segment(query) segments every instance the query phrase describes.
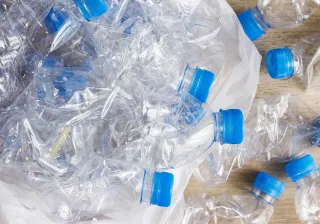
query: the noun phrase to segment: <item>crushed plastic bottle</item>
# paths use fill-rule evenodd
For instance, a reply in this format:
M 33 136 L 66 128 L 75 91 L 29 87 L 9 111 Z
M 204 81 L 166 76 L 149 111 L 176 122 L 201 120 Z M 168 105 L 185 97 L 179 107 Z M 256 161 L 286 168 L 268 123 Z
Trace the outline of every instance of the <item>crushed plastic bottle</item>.
M 66 222 L 75 222 L 90 219 L 100 215 L 111 217 L 115 213 L 121 213 L 121 215 L 129 214 L 132 209 L 142 203 L 146 203 L 163 207 L 168 207 L 171 203 L 172 191 L 174 180 L 173 174 L 165 172 L 149 172 L 143 169 L 124 162 L 110 159 L 106 159 L 96 156 L 88 157 L 85 164 L 77 170 L 64 176 L 56 177 L 41 175 L 37 172 L 28 172 L 28 181 L 31 186 L 42 194 L 50 210 L 51 214 L 57 218 Z
M 245 121 L 245 131 L 243 144 L 237 145 L 226 145 L 220 146 L 219 150 L 212 152 L 206 160 L 195 170 L 194 175 L 198 182 L 204 185 L 212 187 L 225 182 L 232 171 L 236 169 L 241 168 L 245 165 L 247 161 L 254 160 L 265 162 L 286 162 L 305 155 L 312 147 L 319 146 L 320 140 L 319 117 L 314 117 L 313 114 L 309 116 L 301 116 L 296 107 L 300 103 L 297 98 L 288 94 L 283 96 L 273 97 L 266 97 L 255 102 L 252 107 L 250 112 Z
M 319 218 L 320 206 L 319 196 L 318 198 L 320 184 L 320 176 L 319 169 L 315 161 L 311 155 L 307 155 L 290 163 L 285 167 L 287 173 L 291 180 L 296 183 L 297 187 L 295 202 L 296 212 L 299 218 L 302 223 L 318 223 L 320 220 Z
M 220 112 L 213 112 L 198 104 L 197 109 L 182 104 L 175 108 L 179 113 L 170 113 L 165 120 L 158 119 L 141 127 L 131 130 L 128 137 L 123 139 L 130 140 L 121 145 L 122 150 L 116 149 L 112 150 L 113 154 L 123 159 L 140 164 L 144 167 L 169 168 L 176 168 L 186 164 L 199 156 L 204 152 L 209 149 L 214 142 L 219 142 L 222 144 L 238 144 L 242 142 L 243 138 L 243 116 L 241 110 L 220 110 Z M 113 128 L 111 125 L 111 133 L 114 133 Z M 189 111 L 184 108 L 191 108 Z
M 252 189 L 249 194 L 243 195 L 223 195 L 216 198 L 212 198 L 199 200 L 192 198 L 189 199 L 187 204 L 182 222 L 184 224 L 206 224 L 210 223 L 221 224 L 238 224 L 243 223 L 248 224 L 252 223 L 259 224 L 267 224 L 272 217 L 274 210 L 273 205 L 275 201 L 279 199 L 284 190 L 285 185 L 277 179 L 264 172 L 259 172 L 253 184 Z
M 253 41 L 259 39 L 270 28 L 281 29 L 294 28 L 302 25 L 314 12 L 319 6 L 320 2 L 317 0 L 303 0 L 299 1 L 283 0 L 276 0 L 272 1 L 268 0 L 257 0 L 257 5 L 255 8 L 249 9 L 239 15 L 238 17 L 243 28 L 248 37 Z
M 310 87 L 316 83 L 320 72 L 320 64 L 319 60 L 320 54 L 320 37 L 319 33 L 314 35 L 308 36 L 303 38 L 296 43 L 292 49 L 287 47 L 270 50 L 267 55 L 266 62 L 268 71 L 271 77 L 275 79 L 283 79 L 290 78 L 294 76 L 302 80 L 306 88 Z

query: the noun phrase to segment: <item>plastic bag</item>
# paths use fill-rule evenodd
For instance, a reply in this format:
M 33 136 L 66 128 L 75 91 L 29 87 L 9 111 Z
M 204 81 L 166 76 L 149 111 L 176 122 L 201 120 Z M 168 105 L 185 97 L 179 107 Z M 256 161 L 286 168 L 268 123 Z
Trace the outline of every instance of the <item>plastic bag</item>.
M 218 77 L 217 81 L 210 95 L 209 105 L 213 111 L 217 111 L 221 108 L 240 108 L 244 111 L 249 111 L 250 106 L 257 86 L 261 57 L 253 45 L 244 34 L 242 30 L 235 14 L 225 1 L 208 1 L 205 3 L 210 3 L 215 9 L 221 23 L 221 27 L 215 38 L 209 40 L 211 41 L 215 40 L 220 44 L 215 44 L 216 47 L 203 48 L 208 52 L 214 52 L 215 49 L 221 52 L 217 46 L 222 43 L 226 49 L 222 55 L 212 53 L 213 58 L 219 55 L 220 61 L 224 61 L 223 65 L 219 65 Z M 194 170 L 208 155 L 210 151 L 216 149 L 217 144 L 214 144 L 211 149 L 202 155 L 196 160 L 178 169 L 170 170 L 175 176 L 175 183 L 173 191 L 173 201 L 172 206 L 168 209 L 163 209 L 141 204 L 132 211 L 129 218 L 123 217 L 119 214 L 114 214 L 114 220 L 123 220 L 123 223 L 179 223 L 179 220 L 183 214 L 183 192 L 191 175 Z M 186 8 L 193 9 L 200 2 L 196 1 L 191 1 L 187 3 L 178 0 L 179 4 L 186 5 L 190 5 Z M 109 223 L 104 217 L 95 217 L 93 221 L 89 221 L 86 223 Z M 121 68 L 121 76 L 120 74 L 121 81 L 126 81 L 130 82 L 131 79 L 125 79 L 124 73 L 125 69 Z M 210 66 L 212 61 L 210 59 L 203 61 L 202 67 Z M 42 211 L 41 207 L 35 206 L 31 213 Z M 69 102 L 78 102 L 78 99 L 74 96 L 78 94 L 76 92 Z M 117 88 L 112 85 L 118 81 L 107 83 L 108 88 L 111 85 L 110 89 Z M 9 213 L 7 219 L 13 220 L 14 218 Z M 106 70 L 112 74 L 112 70 Z M 118 58 L 124 60 L 126 57 Z M 76 103 L 72 108 L 76 108 Z M 135 94 L 139 94 L 138 90 Z M 241 86 L 240 90 L 237 88 Z M 239 92 L 243 93 L 241 96 Z

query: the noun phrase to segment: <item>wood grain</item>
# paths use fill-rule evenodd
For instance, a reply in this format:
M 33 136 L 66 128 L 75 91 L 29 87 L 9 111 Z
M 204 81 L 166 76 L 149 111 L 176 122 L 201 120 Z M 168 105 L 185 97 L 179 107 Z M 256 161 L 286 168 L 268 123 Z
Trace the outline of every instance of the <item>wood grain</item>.
M 269 77 L 265 67 L 265 56 L 269 49 L 286 46 L 290 47 L 301 37 L 317 33 L 320 33 L 320 8 L 303 26 L 295 29 L 285 30 L 274 30 L 270 29 L 261 39 L 255 42 L 257 48 L 263 57 L 261 68 L 259 85 L 256 96 L 258 98 L 265 96 L 283 94 L 289 92 L 298 96 L 300 102 L 304 102 L 299 105 L 299 110 L 303 114 L 311 111 L 320 113 L 320 94 L 316 94 L 320 91 L 320 85 L 315 85 L 310 89 L 306 91 L 298 81 L 294 79 L 284 80 L 274 80 Z M 265 164 L 252 161 L 247 164 L 244 168 L 232 173 L 229 179 L 226 183 L 215 188 L 206 188 L 197 183 L 195 179 L 191 178 L 188 186 L 185 191 L 185 195 L 194 194 L 201 192 L 206 192 L 210 196 L 217 196 L 224 193 L 231 194 L 245 193 L 250 188 L 256 174 L 261 170 L 267 172 L 285 182 L 286 186 L 285 192 L 275 204 L 275 211 L 270 224 L 298 224 L 300 222 L 295 213 L 294 200 L 296 190 L 295 184 L 291 183 L 284 170 L 284 165 Z M 255 0 L 227 0 L 234 10 L 238 14 L 250 7 L 255 7 Z M 312 150 L 311 154 L 317 159 L 318 164 L 320 164 L 320 148 Z

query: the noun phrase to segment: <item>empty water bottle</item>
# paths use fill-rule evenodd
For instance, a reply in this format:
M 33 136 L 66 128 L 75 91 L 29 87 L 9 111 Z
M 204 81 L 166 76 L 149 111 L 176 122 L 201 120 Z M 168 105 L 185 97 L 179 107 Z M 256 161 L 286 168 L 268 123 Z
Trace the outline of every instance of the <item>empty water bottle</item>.
M 149 172 L 141 168 L 122 161 L 102 158 L 94 155 L 92 158 L 87 158 L 84 164 L 76 171 L 67 175 L 58 177 L 47 176 L 45 172 L 28 172 L 28 183 L 35 189 L 44 195 L 44 199 L 48 206 L 52 215 L 66 222 L 74 222 L 87 220 L 101 215 L 106 217 L 124 219 L 129 218 L 124 214 L 130 214 L 131 211 L 141 203 L 146 203 L 163 207 L 169 207 L 171 203 L 171 199 L 174 180 L 173 174 L 165 172 Z
M 285 0 L 276 0 L 272 1 L 268 0 L 257 0 L 257 6 L 242 13 L 238 17 L 243 28 L 248 37 L 253 41 L 259 39 L 269 28 L 284 29 L 289 28 L 293 28 L 302 25 L 314 12 L 318 7 L 320 3 L 319 0 L 303 0 L 299 1 Z
M 298 99 L 287 94 L 279 97 L 267 97 L 260 99 L 253 104 L 250 112 L 245 121 L 245 138 L 241 145 L 225 145 L 221 146 L 210 154 L 208 158 L 195 170 L 194 175 L 198 182 L 207 186 L 215 186 L 226 181 L 233 170 L 243 167 L 247 161 L 254 160 L 265 162 L 286 162 L 304 155 L 314 146 L 320 145 L 320 132 L 319 117 L 310 116 L 302 116 L 296 109 L 297 104 L 302 103 Z
M 320 182 L 320 176 L 319 169 L 315 161 L 311 155 L 307 155 L 290 163 L 285 167 L 287 173 L 291 180 L 296 183 L 297 187 L 295 202 L 296 212 L 300 219 L 304 223 L 318 223 L 320 220 L 319 214 L 320 210 L 320 202 L 319 198 Z
M 178 105 L 182 108 L 178 108 L 163 119 L 157 119 L 141 127 L 133 129 L 121 140 L 125 140 L 121 149 L 110 150 L 114 156 L 137 163 L 144 167 L 159 168 L 178 167 L 186 164 L 196 158 L 209 149 L 214 142 L 218 142 L 222 144 L 238 144 L 242 142 L 243 138 L 243 116 L 241 110 L 221 110 L 215 113 L 205 108 L 198 103 L 196 107 L 190 107 L 190 105 Z M 122 134 L 121 130 L 115 131 L 114 126 L 110 126 L 110 130 L 115 139 L 117 139 L 117 133 Z
M 92 1 L 88 0 L 68 0 L 67 2 L 62 0 L 58 0 L 56 5 L 67 10 L 77 17 L 80 21 L 84 17 L 88 21 L 99 20 L 98 23 L 103 26 L 118 26 L 130 17 L 140 16 L 143 15 L 142 9 L 139 9 L 139 5 L 136 0 L 131 1 L 127 0 L 116 0 L 118 1 L 110 0 L 96 0 Z
M 181 93 L 188 92 L 199 101 L 202 103 L 206 103 L 212 85 L 214 80 L 214 73 L 210 72 L 210 71 L 198 68 L 193 69 L 189 66 L 187 66 L 184 72 L 184 74 L 181 80 L 177 91 Z
M 189 224 L 207 224 L 212 222 L 217 224 L 228 223 L 228 224 L 232 223 L 237 224 L 243 223 L 248 224 L 252 223 L 259 224 L 265 224 L 269 223 L 274 211 L 273 205 L 276 200 L 278 200 L 284 189 L 284 184 L 275 178 L 264 172 L 259 172 L 253 184 L 252 189 L 249 194 L 243 195 L 225 195 L 215 198 L 210 198 L 201 203 L 190 199 L 186 207 L 182 223 Z
M 301 79 L 307 88 L 308 88 L 316 83 L 320 72 L 320 64 L 319 60 L 320 54 L 320 37 L 319 33 L 314 35 L 308 36 L 303 38 L 296 43 L 292 49 L 287 47 L 270 50 L 267 55 L 267 68 L 269 73 L 272 78 L 277 79 L 283 79 L 290 78 L 293 76 Z

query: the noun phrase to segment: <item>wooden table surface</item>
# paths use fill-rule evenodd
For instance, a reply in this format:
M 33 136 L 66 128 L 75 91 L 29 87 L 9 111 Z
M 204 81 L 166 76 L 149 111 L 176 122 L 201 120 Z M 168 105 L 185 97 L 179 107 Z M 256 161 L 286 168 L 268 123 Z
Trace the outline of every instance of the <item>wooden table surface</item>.
M 269 49 L 286 46 L 290 47 L 300 38 L 311 34 L 320 33 L 320 8 L 313 16 L 309 18 L 303 26 L 295 29 L 285 30 L 274 30 L 270 29 L 262 38 L 255 42 L 257 48 L 263 57 L 262 61 L 259 84 L 256 96 L 258 98 L 271 95 L 278 95 L 290 92 L 298 97 L 304 104 L 299 108 L 302 115 L 309 110 L 320 112 L 320 95 L 315 93 L 320 90 L 320 85 L 316 85 L 306 91 L 297 80 L 272 80 L 267 73 L 265 66 L 265 56 Z M 233 172 L 226 183 L 215 188 L 206 188 L 197 183 L 192 177 L 184 195 L 195 194 L 199 192 L 206 192 L 209 196 L 217 196 L 223 194 L 239 194 L 244 193 L 249 189 L 253 182 L 256 174 L 261 170 L 267 172 L 283 181 L 286 185 L 286 189 L 280 199 L 274 205 L 275 211 L 270 224 L 279 224 L 286 223 L 295 224 L 300 222 L 295 213 L 294 200 L 296 189 L 295 184 L 291 183 L 284 170 L 284 165 L 265 164 L 253 161 L 248 163 L 243 169 Z M 228 0 L 228 2 L 237 14 L 251 7 L 255 6 L 256 0 Z M 318 164 L 320 164 L 320 148 L 312 150 L 311 154 L 317 159 Z

